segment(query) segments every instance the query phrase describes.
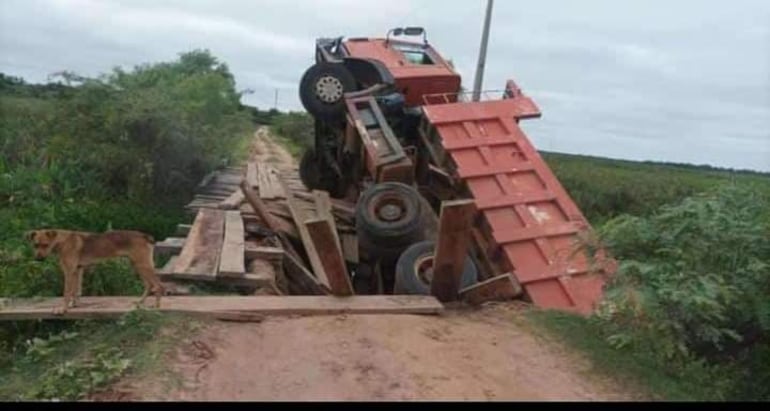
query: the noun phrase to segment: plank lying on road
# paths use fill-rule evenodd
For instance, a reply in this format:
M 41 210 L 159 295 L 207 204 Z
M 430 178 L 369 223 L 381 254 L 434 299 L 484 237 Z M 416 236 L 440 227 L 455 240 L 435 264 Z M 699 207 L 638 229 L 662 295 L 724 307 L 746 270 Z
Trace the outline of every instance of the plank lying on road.
M 244 241 L 244 228 L 242 219 L 239 211 L 229 210 L 225 212 L 225 229 L 219 261 L 218 276 L 242 276 L 245 272 Z
M 245 313 L 271 315 L 321 315 L 346 314 L 437 314 L 443 311 L 443 305 L 432 296 L 404 295 L 395 296 L 383 295 L 338 297 L 328 296 L 183 296 L 163 297 L 159 311 L 209 316 L 218 313 Z M 66 314 L 56 315 L 52 311 L 62 303 L 62 298 L 0 300 L 0 320 L 59 319 L 78 319 L 115 318 L 135 309 L 138 296 L 129 297 L 82 297 L 80 306 L 69 310 Z M 152 299 L 147 299 L 146 308 L 151 309 Z

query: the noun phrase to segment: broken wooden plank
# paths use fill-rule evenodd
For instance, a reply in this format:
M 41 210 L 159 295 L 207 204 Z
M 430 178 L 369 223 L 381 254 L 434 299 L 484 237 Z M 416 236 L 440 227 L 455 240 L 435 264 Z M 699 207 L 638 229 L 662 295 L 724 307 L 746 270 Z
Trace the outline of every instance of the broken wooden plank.
M 283 218 L 279 218 L 273 217 L 273 223 L 278 227 L 278 231 L 274 231 L 277 233 L 279 232 L 289 237 L 299 239 L 299 234 L 294 224 Z M 254 213 L 247 213 L 241 212 L 247 232 L 253 233 L 257 233 L 250 229 L 255 227 L 252 226 L 256 224 L 260 227 L 264 227 L 272 232 L 275 232 Z
M 476 305 L 489 301 L 501 301 L 513 299 L 520 295 L 522 291 L 520 286 L 516 283 L 512 275 L 508 273 L 478 283 L 460 290 L 459 295 L 461 299 L 471 304 Z
M 437 297 L 440 301 L 445 302 L 455 300 L 458 295 L 465 260 L 468 256 L 468 246 L 470 242 L 470 232 L 473 216 L 475 212 L 475 200 L 467 199 L 442 202 L 434 261 L 433 265 L 434 269 L 431 285 L 431 294 Z
M 219 256 L 224 236 L 224 214 L 222 210 L 201 208 L 199 211 L 174 267 L 174 273 L 196 274 L 215 277 L 219 261 Z
M 244 228 L 242 219 L 239 211 L 225 210 L 225 227 L 224 238 L 220 255 L 218 275 L 225 276 L 242 276 L 245 272 L 244 241 Z
M 273 315 L 328 315 L 351 314 L 437 314 L 443 312 L 444 306 L 432 296 L 415 296 L 368 295 L 342 298 L 331 296 L 169 296 L 162 298 L 159 311 L 181 313 L 196 315 L 211 315 L 225 313 L 243 313 Z M 30 299 L 7 299 L 0 309 L 0 320 L 64 319 L 68 320 L 81 319 L 99 319 L 116 318 L 136 309 L 137 296 L 119 297 L 82 297 L 78 306 L 61 315 L 54 314 L 53 310 L 61 305 L 62 298 Z M 151 303 L 146 305 L 150 310 Z
M 239 189 L 231 193 L 225 200 L 224 200 L 219 203 L 218 208 L 228 210 L 238 210 L 243 202 L 244 198 L 243 192 Z
M 351 282 L 333 225 L 329 218 L 324 218 L 307 221 L 305 225 L 323 267 L 324 272 L 327 277 L 330 289 L 332 294 L 338 296 L 348 296 L 353 295 L 353 291 Z
M 250 188 L 257 188 L 259 183 L 257 173 L 257 164 L 254 162 L 248 162 L 246 170 L 246 181 Z
M 259 259 L 271 261 L 282 261 L 284 256 L 284 251 L 282 248 L 276 247 L 258 246 L 251 242 L 245 243 L 244 254 L 247 259 Z
M 301 259 L 294 254 L 289 253 L 285 253 L 283 264 L 286 276 L 292 282 L 289 284 L 299 291 L 298 294 L 330 294 L 329 288 L 320 283 L 318 279 L 305 267 Z
M 161 241 L 155 243 L 154 248 L 154 252 L 156 255 L 173 254 L 178 254 L 182 249 L 184 245 L 185 241 L 185 237 L 169 237 Z
M 284 187 L 287 194 L 287 204 L 292 215 L 310 263 L 312 271 L 318 279 L 320 283 L 328 288 L 330 286 L 328 277 L 325 272 L 324 268 L 314 244 L 308 232 L 305 222 L 308 218 L 301 210 L 290 190 L 286 186 L 285 181 L 280 181 Z
M 275 218 L 270 215 L 265 209 L 264 204 L 244 180 L 241 185 L 242 190 L 246 199 L 258 213 L 259 218 L 274 232 L 277 234 L 285 251 L 284 268 L 285 266 L 287 276 L 293 281 L 295 288 L 306 293 L 315 294 L 327 294 L 328 288 L 319 283 L 318 279 L 304 267 L 298 254 L 294 248 L 286 233 L 280 230 Z
M 325 219 L 330 222 L 336 245 L 336 247 L 341 249 L 341 246 L 334 217 L 332 214 L 332 207 L 329 194 L 328 192 L 319 190 L 313 190 L 312 194 L 314 195 L 315 210 L 319 219 Z

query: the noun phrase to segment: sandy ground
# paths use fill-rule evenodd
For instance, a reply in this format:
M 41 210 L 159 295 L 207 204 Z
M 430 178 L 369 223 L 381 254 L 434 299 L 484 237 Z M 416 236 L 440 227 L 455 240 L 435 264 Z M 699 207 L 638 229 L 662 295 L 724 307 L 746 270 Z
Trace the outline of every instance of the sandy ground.
M 257 400 L 279 401 L 348 400 L 623 400 L 634 399 L 635 395 L 625 392 L 616 383 L 592 376 L 590 362 L 555 342 L 539 337 L 523 317 L 516 302 L 475 309 L 449 310 L 440 316 L 396 315 L 366 315 L 299 317 L 270 317 L 259 323 L 210 322 L 196 335 L 184 339 L 166 360 L 170 372 L 118 383 L 111 392 L 119 395 L 111 397 L 124 400 L 244 401 Z M 281 168 L 295 166 L 289 153 L 270 139 L 267 128 L 256 132 L 251 158 L 268 161 Z
M 270 137 L 268 128 L 263 126 L 257 129 L 254 136 L 254 142 L 250 151 L 250 159 L 269 163 L 280 170 L 284 170 L 296 168 L 296 162 L 289 152 L 285 148 L 280 145 L 275 143 Z
M 556 343 L 537 336 L 511 303 L 481 309 L 451 310 L 440 316 L 396 315 L 362 315 L 285 318 L 270 317 L 259 323 L 209 323 L 199 334 L 182 342 L 168 360 L 177 382 L 162 376 L 124 384 L 119 390 L 136 400 L 209 401 L 320 401 L 343 400 L 383 401 L 422 400 L 471 400 L 494 401 L 519 400 L 549 401 L 554 400 L 583 401 L 635 399 L 618 388 L 616 384 L 592 375 L 587 361 Z

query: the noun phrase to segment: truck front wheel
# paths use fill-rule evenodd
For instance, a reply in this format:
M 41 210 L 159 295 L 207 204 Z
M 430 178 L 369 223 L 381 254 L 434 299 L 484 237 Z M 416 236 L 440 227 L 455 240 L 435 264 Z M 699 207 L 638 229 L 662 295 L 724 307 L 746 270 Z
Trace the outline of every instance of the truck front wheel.
M 301 102 L 306 110 L 315 117 L 323 119 L 338 119 L 344 112 L 344 94 L 356 90 L 356 81 L 344 65 L 336 63 L 320 62 L 310 67 L 304 74 L 301 80 L 299 91 Z

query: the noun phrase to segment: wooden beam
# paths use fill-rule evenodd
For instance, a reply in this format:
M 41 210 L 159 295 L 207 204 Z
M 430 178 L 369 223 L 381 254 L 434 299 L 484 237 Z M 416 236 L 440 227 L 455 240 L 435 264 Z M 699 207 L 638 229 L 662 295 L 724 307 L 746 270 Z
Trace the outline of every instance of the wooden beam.
M 219 256 L 224 236 L 224 214 L 222 210 L 201 208 L 199 211 L 174 267 L 174 272 L 179 273 L 210 276 L 213 278 L 216 274 L 219 263 Z
M 162 298 L 159 311 L 198 315 L 235 314 L 293 315 L 383 314 L 437 314 L 443 311 L 443 305 L 431 296 L 409 296 L 373 295 L 371 296 L 354 296 L 343 298 L 328 296 L 169 296 Z M 61 305 L 62 298 L 4 300 L 0 310 L 0 320 L 75 319 L 101 319 L 116 318 L 136 309 L 137 295 L 128 297 L 82 297 L 79 306 L 62 315 L 53 314 L 54 309 Z M 151 309 L 151 304 L 147 304 L 147 308 Z
M 311 220 L 306 222 L 306 228 L 313 242 L 323 267 L 324 272 L 328 279 L 330 289 L 332 294 L 338 296 L 348 296 L 353 295 L 353 290 L 342 253 L 340 249 L 338 240 L 332 224 L 327 218 Z
M 247 259 L 258 259 L 272 261 L 282 261 L 284 256 L 284 249 L 277 247 L 257 246 L 252 242 L 245 242 L 244 254 Z
M 467 199 L 442 202 L 434 264 L 433 278 L 431 282 L 431 294 L 437 297 L 442 302 L 457 300 L 465 260 L 468 255 L 468 246 L 470 242 L 470 231 L 475 209 L 474 200 Z
M 516 282 L 511 274 L 504 274 L 465 288 L 459 291 L 459 295 L 461 299 L 473 305 L 477 305 L 487 301 L 500 301 L 513 299 L 520 295 L 522 291 L 520 286 Z
M 245 272 L 244 239 L 244 227 L 239 211 L 229 210 L 225 212 L 225 227 L 224 238 L 220 255 L 218 275 L 227 276 L 242 276 Z
M 331 225 L 332 230 L 338 248 L 341 248 L 339 236 L 338 235 L 334 217 L 332 214 L 332 206 L 328 192 L 319 190 L 313 190 L 314 202 L 316 211 L 318 218 L 327 220 Z
M 305 268 L 299 255 L 285 233 L 281 231 L 274 219 L 266 209 L 264 204 L 249 186 L 245 179 L 241 184 L 241 188 L 247 201 L 249 202 L 259 217 L 271 230 L 277 234 L 285 251 L 285 260 L 284 262 L 287 276 L 293 281 L 296 288 L 306 293 L 315 294 L 323 294 L 327 293 L 328 288 L 319 283 L 318 279 Z
M 314 243 L 309 234 L 305 222 L 307 219 L 306 213 L 303 212 L 296 200 L 284 181 L 280 181 L 287 195 L 286 201 L 289 208 L 303 244 L 313 272 L 321 284 L 328 288 L 330 287 L 330 283 Z

